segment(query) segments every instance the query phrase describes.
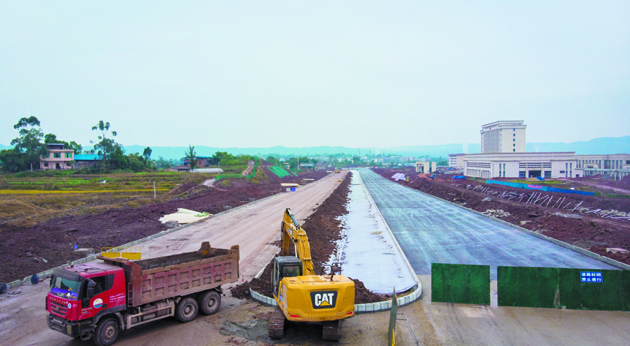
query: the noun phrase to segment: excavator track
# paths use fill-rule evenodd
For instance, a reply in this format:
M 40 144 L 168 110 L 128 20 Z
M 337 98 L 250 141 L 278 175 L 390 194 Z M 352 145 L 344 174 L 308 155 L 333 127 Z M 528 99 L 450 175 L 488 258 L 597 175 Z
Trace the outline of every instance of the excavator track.
M 329 321 L 323 322 L 323 331 L 322 336 L 323 340 L 328 341 L 338 341 L 340 338 L 340 336 L 342 320 L 337 320 L 335 321 Z
M 268 334 L 270 338 L 275 339 L 279 339 L 284 338 L 285 334 L 286 319 L 282 310 L 278 307 L 273 313 L 269 321 L 268 328 Z

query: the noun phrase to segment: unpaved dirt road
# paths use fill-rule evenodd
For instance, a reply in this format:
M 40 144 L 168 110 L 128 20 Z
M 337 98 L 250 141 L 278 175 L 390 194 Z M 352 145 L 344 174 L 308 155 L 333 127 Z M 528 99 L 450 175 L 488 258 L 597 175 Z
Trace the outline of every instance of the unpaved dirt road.
M 233 245 L 240 245 L 240 263 L 241 273 L 246 279 L 250 279 L 270 261 L 279 248 L 271 244 L 280 237 L 280 225 L 285 207 L 289 207 L 300 222 L 310 215 L 315 208 L 326 199 L 349 171 L 345 170 L 340 174 L 332 174 L 313 183 L 298 188 L 296 192 L 278 194 L 246 205 L 209 219 L 186 227 L 181 230 L 141 244 L 143 259 L 198 250 L 202 241 L 209 241 L 212 247 L 229 248 Z M 61 345 L 70 343 L 71 339 L 57 332 L 48 329 L 45 318 L 44 301 L 47 290 L 48 279 L 41 284 L 34 286 L 28 285 L 19 289 L 22 293 L 12 297 L 5 294 L 0 302 L 0 345 Z M 198 321 L 189 325 L 163 329 L 149 326 L 146 333 L 138 340 L 134 340 L 133 345 L 158 344 L 164 340 L 184 340 L 194 335 L 205 336 L 203 325 Z M 231 313 L 223 308 L 217 315 L 209 318 L 226 318 Z M 189 345 L 204 345 L 208 342 L 193 342 Z M 124 336 L 121 340 L 122 345 L 126 344 Z M 162 324 L 175 325 L 170 321 Z M 198 324 L 201 328 L 195 328 Z

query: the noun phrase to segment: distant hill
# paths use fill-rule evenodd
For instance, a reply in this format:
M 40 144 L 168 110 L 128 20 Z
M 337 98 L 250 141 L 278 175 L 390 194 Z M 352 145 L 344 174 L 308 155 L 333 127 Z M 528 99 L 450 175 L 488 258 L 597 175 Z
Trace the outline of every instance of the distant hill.
M 630 153 L 630 136 L 626 136 L 622 137 L 608 137 L 596 138 L 589 141 L 584 141 L 568 143 L 526 143 L 526 151 L 536 152 L 555 151 L 574 151 L 578 154 L 584 155 L 599 154 L 607 154 Z
M 352 155 L 381 154 L 396 154 L 404 156 L 419 156 L 446 157 L 452 153 L 480 153 L 480 144 L 468 144 L 466 150 L 462 144 L 447 144 L 443 145 L 410 146 L 383 148 L 352 148 L 340 146 L 324 146 L 299 148 L 300 155 L 329 155 L 341 153 Z M 605 137 L 584 141 L 568 143 L 527 143 L 526 148 L 528 152 L 559 151 L 574 151 L 578 154 L 607 154 L 630 153 L 630 136 L 622 137 Z M 296 148 L 279 146 L 263 148 L 222 148 L 203 146 L 194 146 L 198 156 L 211 156 L 217 151 L 226 151 L 232 154 L 246 154 L 264 156 L 274 155 L 285 156 L 292 156 L 296 154 Z M 156 159 L 161 156 L 166 159 L 181 159 L 188 148 L 187 146 L 175 147 L 164 147 L 156 146 L 152 148 L 152 158 Z M 142 153 L 146 146 L 134 145 L 125 147 L 125 153 Z M 11 147 L 0 144 L 0 149 L 6 149 Z

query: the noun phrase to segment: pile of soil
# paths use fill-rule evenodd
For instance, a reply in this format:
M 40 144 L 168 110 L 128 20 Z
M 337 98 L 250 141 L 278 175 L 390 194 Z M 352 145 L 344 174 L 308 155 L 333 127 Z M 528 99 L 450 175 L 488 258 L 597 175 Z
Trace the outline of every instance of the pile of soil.
M 588 186 L 600 189 L 600 190 L 615 194 L 626 194 L 630 192 L 630 176 L 624 176 L 621 180 L 617 181 L 609 179 L 604 179 L 598 175 L 596 176 L 592 176 L 576 178 L 568 179 L 567 181 L 576 185 Z
M 341 230 L 342 226 L 339 217 L 348 213 L 346 207 L 351 179 L 350 172 L 343 181 L 301 226 L 307 232 L 314 269 L 315 273 L 323 273 L 323 267 L 335 250 L 337 241 L 341 239 Z M 272 263 L 270 262 L 265 268 L 261 277 L 232 288 L 231 292 L 233 296 L 242 299 L 249 296 L 249 288 L 266 296 L 272 296 L 273 287 L 271 283 Z M 355 283 L 355 302 L 358 304 L 382 301 L 388 299 L 387 295 L 376 294 L 368 290 L 360 280 L 352 279 Z M 290 255 L 293 255 L 293 247 L 290 247 Z
M 620 262 L 626 263 L 630 263 L 630 253 L 617 253 L 607 252 L 607 248 L 604 246 L 598 245 L 594 245 L 596 246 L 591 247 L 590 251 L 594 252 L 601 255 L 605 256 Z
M 72 251 L 75 244 L 79 248 L 91 248 L 97 251 L 102 247 L 114 247 L 155 234 L 168 228 L 158 220 L 162 215 L 176 212 L 178 207 L 215 214 L 286 190 L 277 182 L 263 179 L 256 184 L 243 179 L 231 179 L 217 188 L 205 187 L 197 188 L 195 183 L 183 184 L 174 190 L 170 201 L 133 208 L 113 209 L 99 214 L 84 216 L 69 216 L 50 219 L 32 227 L 23 228 L 6 226 L 1 229 L 2 241 L 0 245 L 0 282 L 10 282 L 75 260 Z M 303 175 L 316 180 L 327 174 L 322 171 Z M 183 197 L 176 197 L 185 192 L 189 193 Z M 190 194 L 191 189 L 201 192 Z
M 606 247 L 618 247 L 630 250 L 630 222 L 614 219 L 597 217 L 592 214 L 580 214 L 576 211 L 572 212 L 573 207 L 582 202 L 581 207 L 587 207 L 593 210 L 598 209 L 607 210 L 614 209 L 626 213 L 630 211 L 630 199 L 611 197 L 588 196 L 547 192 L 542 195 L 551 195 L 553 199 L 550 205 L 542 205 L 524 204 L 535 191 L 485 183 L 477 180 L 453 180 L 451 175 L 437 175 L 435 180 L 418 178 L 414 170 L 406 170 L 402 173 L 410 176 L 410 182 L 399 181 L 398 183 L 437 197 L 456 203 L 480 212 L 500 209 L 511 214 L 500 219 L 545 235 L 592 251 L 595 245 Z M 393 171 L 388 169 L 374 169 L 375 172 L 390 180 L 392 175 L 400 170 Z M 520 197 L 511 199 L 498 197 L 505 192 L 512 192 L 525 197 L 519 202 Z M 553 208 L 554 202 L 563 197 L 563 205 L 570 203 L 567 209 Z M 581 218 L 567 218 L 555 213 L 570 214 L 577 214 Z M 606 253 L 604 248 L 602 255 L 619 260 L 610 253 Z M 630 264 L 628 258 L 620 260 L 624 263 Z M 475 186 L 481 186 L 473 191 Z M 483 192 L 482 188 L 489 188 Z

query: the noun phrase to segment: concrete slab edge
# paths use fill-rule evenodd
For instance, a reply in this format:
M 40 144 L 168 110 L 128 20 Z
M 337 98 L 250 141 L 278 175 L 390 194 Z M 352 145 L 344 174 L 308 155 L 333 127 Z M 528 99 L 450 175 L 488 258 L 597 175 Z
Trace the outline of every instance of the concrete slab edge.
M 357 314 L 373 312 L 390 310 L 392 306 L 392 300 L 386 300 L 388 301 L 374 302 L 376 303 L 355 304 L 355 314 Z M 422 296 L 422 286 L 420 285 L 410 294 L 396 299 L 399 307 L 408 305 L 417 300 Z M 249 288 L 250 296 L 255 300 L 266 305 L 273 306 L 277 306 L 275 299 L 270 297 L 265 296 Z
M 119 246 L 120 247 L 127 247 L 136 245 L 180 230 L 184 228 L 200 222 L 208 220 L 220 215 L 234 211 L 275 196 L 281 193 L 277 193 L 242 205 L 213 215 L 208 218 L 162 231 L 157 233 Z M 96 258 L 100 254 L 94 254 L 53 268 L 34 274 L 38 276 L 40 280 L 42 280 L 51 276 L 53 269 L 65 267 L 71 264 L 80 264 L 96 260 Z M 11 289 L 22 285 L 23 284 L 30 282 L 32 276 L 28 276 L 21 280 L 17 280 L 7 283 L 7 291 Z
M 630 265 L 609 258 L 579 247 L 574 246 L 565 242 L 544 235 L 524 228 L 506 221 L 482 213 L 447 200 L 434 196 L 401 184 L 397 184 L 404 187 L 438 200 L 443 201 L 458 207 L 475 213 L 484 217 L 489 218 L 514 228 L 520 231 L 541 239 L 546 240 L 555 244 L 579 253 L 591 258 L 596 259 L 608 264 L 619 268 L 623 270 L 630 270 Z
M 420 291 L 422 291 L 421 284 L 417 276 L 406 255 L 397 240 L 387 222 L 381 213 L 378 206 L 372 197 L 370 192 L 359 173 L 359 177 L 361 181 L 367 192 L 367 196 L 377 212 L 380 218 L 383 222 L 386 228 L 394 242 L 398 250 L 401 254 L 404 261 L 408 269 L 412 275 L 415 280 L 418 287 L 420 287 Z

